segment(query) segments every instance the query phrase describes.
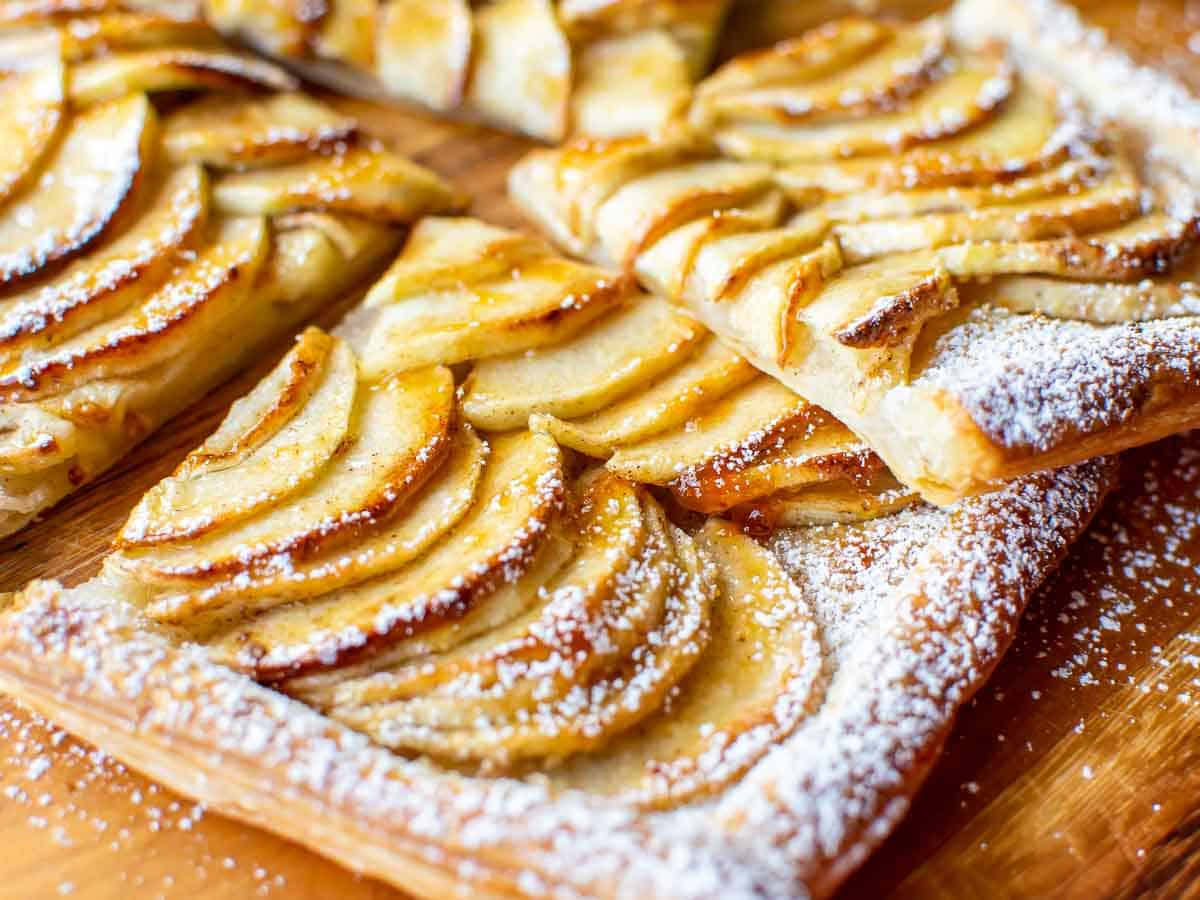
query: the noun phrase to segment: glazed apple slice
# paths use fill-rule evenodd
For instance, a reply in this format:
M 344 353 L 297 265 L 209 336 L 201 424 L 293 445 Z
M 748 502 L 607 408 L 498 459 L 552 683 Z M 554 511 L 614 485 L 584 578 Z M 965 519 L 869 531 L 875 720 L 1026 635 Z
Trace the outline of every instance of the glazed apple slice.
M 821 483 L 790 491 L 783 491 L 751 503 L 749 509 L 734 509 L 735 517 L 747 518 L 753 515 L 758 521 L 768 523 L 771 528 L 799 527 L 840 524 L 868 520 L 895 513 L 920 502 L 919 494 L 901 484 L 887 470 L 881 470 L 872 479 L 861 482 L 842 480 Z
M 376 18 L 379 14 L 377 9 L 380 5 L 377 0 L 339 0 L 335 3 L 328 3 L 311 40 L 313 51 L 320 58 L 340 61 L 354 67 L 369 70 L 374 66 L 376 55 Z
M 702 340 L 691 357 L 646 387 L 602 410 L 573 421 L 537 414 L 531 417 L 531 427 L 546 430 L 564 445 L 595 458 L 607 458 L 621 445 L 634 445 L 668 429 L 681 425 L 699 414 L 719 398 L 754 379 L 759 372 L 743 358 L 725 346 L 711 333 Z
M 485 360 L 475 367 L 465 383 L 463 410 L 476 426 L 489 430 L 506 430 L 526 425 L 531 414 L 540 412 L 571 419 L 602 409 L 684 360 L 707 331 L 693 320 L 675 311 L 663 299 L 643 294 L 566 341 L 534 351 Z
M 311 598 L 397 570 L 423 555 L 458 523 L 474 502 L 488 455 L 488 446 L 467 427 L 456 432 L 445 462 L 405 507 L 348 548 L 336 547 L 303 560 L 273 556 L 229 577 L 199 584 L 190 579 L 150 578 L 156 593 L 144 611 L 159 621 L 183 625 L 192 633 L 201 634 L 233 616 L 263 611 L 282 604 Z M 145 585 L 145 573 L 119 556 L 106 563 L 118 579 L 128 570 Z
M 883 465 L 882 461 L 845 426 L 828 416 L 818 413 L 800 433 L 776 442 L 763 453 L 731 458 L 721 456 L 681 473 L 668 486 L 684 506 L 706 513 L 722 512 L 740 504 L 799 487 L 830 481 L 870 479 Z
M 1142 321 L 1189 315 L 1200 315 L 1200 285 L 1193 265 L 1188 273 L 1172 273 L 1171 278 L 1157 280 L 1145 279 L 1136 283 L 1085 282 L 1035 276 L 1002 276 L 960 285 L 959 292 L 964 306 L 986 305 L 1023 313 L 1034 313 L 1061 319 L 1107 324 Z
M 944 140 L 980 125 L 994 115 L 1014 89 L 1014 72 L 999 52 L 978 52 L 968 60 L 960 60 L 946 75 L 897 108 L 877 115 L 825 123 L 782 124 L 759 122 L 739 122 L 716 128 L 713 138 L 722 149 L 734 158 L 785 161 L 810 161 L 900 152 L 916 146 Z
M 309 52 L 316 30 L 328 12 L 328 5 L 311 3 L 306 0 L 203 0 L 204 17 L 215 27 L 225 34 L 235 33 L 276 57 L 303 57 Z
M 839 225 L 835 229 L 845 257 L 850 263 L 861 262 L 883 256 L 962 243 L 975 243 L 987 241 L 1022 242 L 1091 232 L 1116 227 L 1136 216 L 1141 210 L 1142 187 L 1133 172 L 1123 164 L 1091 183 L 1083 182 L 1077 191 L 1069 191 L 1047 197 L 973 209 L 967 212 L 932 213 L 911 218 L 870 221 Z
M 623 35 L 615 35 L 590 42 L 577 54 L 575 82 L 571 94 L 571 119 L 574 133 L 605 138 L 658 133 L 682 119 L 691 95 L 692 81 L 689 61 L 683 48 L 663 30 L 646 30 Z
M 0 81 L 0 124 L 8 138 L 0 144 L 0 202 L 11 196 L 32 178 L 51 145 L 64 120 L 64 101 L 65 72 L 62 62 L 54 57 L 38 59 L 30 70 L 15 73 Z
M 1037 172 L 1063 162 L 1073 153 L 1084 150 L 1090 144 L 1086 128 L 1075 111 L 1062 108 L 1053 90 L 1021 81 L 1011 97 L 991 119 L 957 136 L 899 153 L 844 160 L 835 159 L 789 163 L 778 170 L 777 181 L 799 205 L 817 202 L 825 195 L 851 195 L 863 191 L 903 191 L 966 185 L 982 186 Z
M 727 94 L 736 94 L 757 87 L 814 81 L 851 67 L 888 44 L 894 33 L 892 28 L 874 19 L 851 16 L 830 22 L 795 38 L 781 41 L 766 49 L 739 54 L 721 67 L 702 83 L 697 92 L 696 113 L 703 121 L 707 102 Z
M 253 417 L 249 429 L 232 439 L 223 428 L 191 454 L 173 474 L 160 482 L 140 499 L 116 540 L 120 549 L 183 542 L 248 518 L 305 488 L 324 469 L 347 436 L 356 393 L 357 367 L 353 353 L 345 343 L 310 328 L 268 378 L 239 403 L 231 418 L 234 422 Z
M 350 139 L 358 128 L 354 120 L 335 112 L 323 104 L 297 93 L 278 93 L 263 97 L 209 96 L 184 106 L 169 114 L 164 121 L 164 145 L 168 158 L 177 163 L 196 162 L 220 168 L 269 165 L 291 162 Z
M 204 342 L 206 336 L 220 329 L 222 321 L 250 295 L 256 273 L 268 253 L 269 241 L 266 225 L 261 219 L 233 220 L 223 224 L 214 242 L 201 250 L 146 301 L 41 353 L 32 354 L 0 370 L 0 397 L 11 402 L 58 395 L 88 381 L 146 371 L 179 355 L 186 348 Z
M 72 256 L 96 241 L 113 226 L 121 212 L 131 203 L 152 162 L 157 132 L 156 114 L 144 95 L 132 95 L 122 100 L 99 106 L 73 118 L 56 147 L 47 155 L 39 176 L 32 179 L 0 209 L 0 287 L 37 274 L 49 265 Z
M 408 223 L 427 212 L 448 210 L 462 205 L 462 197 L 443 180 L 428 170 L 383 148 L 359 146 L 334 156 L 324 156 L 266 169 L 225 174 L 216 180 L 213 199 L 221 211 L 237 215 L 277 215 L 287 212 L 309 210 L 344 212 L 395 223 Z
M 1099 231 L 1080 229 L 1092 233 L 1074 234 L 1042 241 L 995 241 L 985 245 L 969 243 L 941 250 L 939 257 L 951 272 L 959 277 L 981 277 L 996 274 L 1044 274 L 1078 279 L 1139 280 L 1168 272 L 1197 245 L 1198 221 L 1195 217 L 1180 218 L 1161 212 L 1152 212 L 1114 228 Z
M 180 253 L 194 244 L 208 217 L 208 183 L 202 168 L 190 166 L 169 172 L 143 206 L 136 210 L 136 219 L 110 242 L 74 261 L 48 281 L 0 302 L 0 364 L 11 363 L 17 354 L 46 349 L 142 301 L 158 288 L 180 260 Z
M 114 53 L 77 64 L 70 69 L 68 95 L 75 106 L 88 106 L 116 99 L 129 94 L 187 90 L 219 90 L 223 91 L 261 89 L 276 91 L 293 91 L 299 86 L 296 80 L 281 68 L 253 57 L 229 52 L 188 48 L 157 48 Z
M 330 298 L 343 296 L 349 289 L 363 280 L 364 274 L 378 272 L 396 248 L 402 236 L 395 228 L 357 216 L 312 212 L 282 214 L 271 219 L 274 239 L 271 253 L 260 276 L 257 288 L 263 301 L 286 307 L 326 301 Z
M 764 375 L 739 390 L 727 394 L 682 427 L 666 431 L 637 444 L 620 448 L 607 460 L 609 469 L 640 483 L 666 485 L 698 466 L 713 465 L 716 459 L 730 460 L 733 465 L 762 453 L 789 431 L 803 427 L 817 413 L 807 402 L 772 378 Z
M 437 362 L 447 364 L 511 353 L 564 340 L 619 303 L 629 293 L 630 281 L 602 270 L 553 255 L 541 242 L 498 229 L 455 220 L 426 220 L 386 275 L 372 289 L 361 308 L 349 317 L 341 330 L 359 350 L 366 376 Z M 459 232 L 463 243 L 454 242 Z
M 277 491 L 287 498 L 246 520 L 235 503 L 219 503 L 226 517 L 206 523 L 201 506 L 195 510 L 204 536 L 128 555 L 146 579 L 165 581 L 192 579 L 198 582 L 220 580 L 285 554 L 300 561 L 332 546 L 339 546 L 374 527 L 404 505 L 436 471 L 448 452 L 454 396 L 453 378 L 448 370 L 436 367 L 406 373 L 357 390 L 348 433 L 330 459 L 328 438 L 314 433 L 283 432 L 297 441 L 296 455 L 309 455 L 320 473 L 293 493 L 287 493 L 287 478 L 270 472 L 269 459 L 254 467 L 264 482 L 264 492 Z M 241 490 L 253 497 L 260 492 L 249 482 Z M 310 452 L 303 443 L 316 442 L 316 450 Z M 339 383 L 337 394 L 343 396 L 344 387 Z M 320 466 L 323 451 L 327 465 Z
M 246 623 L 215 634 L 208 642 L 215 658 L 259 678 L 273 680 L 323 668 L 335 667 L 404 639 L 464 616 L 502 585 L 518 578 L 529 566 L 562 507 L 564 489 L 561 451 L 549 436 L 524 431 L 492 442 L 492 453 L 473 508 L 432 551 L 395 573 L 334 592 L 317 601 L 270 610 Z
M 670 707 L 602 747 L 598 753 L 577 756 L 549 772 L 550 783 L 558 789 L 580 789 L 654 808 L 674 807 L 718 792 L 737 778 L 823 704 L 828 677 L 815 616 L 804 595 L 769 552 L 725 522 L 711 519 L 697 536 L 705 556 L 715 566 L 717 587 L 708 646 L 671 698 Z
M 377 74 L 386 87 L 400 96 L 417 101 L 435 110 L 444 111 L 456 108 L 463 101 L 469 76 L 473 36 L 473 24 L 471 8 L 467 0 L 394 0 L 379 9 Z
M 820 206 L 820 211 L 829 221 L 844 224 L 969 212 L 993 208 L 999 211 L 1012 206 L 1051 199 L 1060 199 L 1066 193 L 1087 189 L 1096 179 L 1099 160 L 1093 159 L 1070 160 L 1055 168 L 1021 177 L 979 186 L 957 186 L 946 188 L 923 188 L 911 190 L 865 190 L 846 196 L 832 198 Z
M 788 122 L 809 122 L 866 115 L 893 108 L 940 75 L 936 69 L 945 59 L 948 43 L 945 25 L 936 18 L 916 25 L 894 29 L 890 39 L 848 66 L 813 77 L 780 78 L 787 63 L 769 60 L 770 51 L 753 55 L 737 69 L 739 85 L 736 89 L 722 83 L 721 71 L 707 80 L 698 92 L 694 120 L 708 127 L 723 120 L 758 120 Z M 758 65 L 768 74 L 767 84 L 755 82 L 751 69 Z M 780 52 L 789 54 L 786 46 Z
M 128 11 L 116 8 L 111 11 L 73 17 L 57 23 L 55 28 L 18 28 L 0 32 L 0 69 L 22 69 L 44 56 L 48 49 L 56 49 L 65 63 L 76 64 L 107 52 L 146 49 L 170 45 L 175 46 L 210 47 L 219 43 L 219 37 L 213 29 L 201 19 L 160 10 Z
M 467 89 L 468 103 L 489 119 L 517 129 L 531 136 L 550 141 L 562 141 L 569 129 L 568 115 L 572 76 L 572 51 L 549 0 L 496 0 L 474 14 L 473 70 Z

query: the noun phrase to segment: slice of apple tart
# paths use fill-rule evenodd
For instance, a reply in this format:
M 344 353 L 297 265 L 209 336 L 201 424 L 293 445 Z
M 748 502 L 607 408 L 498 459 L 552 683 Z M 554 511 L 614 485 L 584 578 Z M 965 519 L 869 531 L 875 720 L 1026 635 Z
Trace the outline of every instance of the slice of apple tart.
M 985 490 L 1006 478 L 1134 445 L 1200 423 L 1200 304 L 1196 291 L 1198 222 L 1192 188 L 1168 187 L 1140 170 L 1145 157 L 1119 140 L 1100 139 L 1088 116 L 1041 76 L 1018 74 L 1000 48 L 957 43 L 939 18 L 906 26 L 851 18 L 728 63 L 699 87 L 691 112 L 696 133 L 605 142 L 580 141 L 556 150 L 534 151 L 511 173 L 510 193 L 532 219 L 569 251 L 634 273 L 648 288 L 681 304 L 759 367 L 843 420 L 877 452 L 901 481 L 938 503 Z
M 729 0 L 345 0 L 323 4 L 281 3 L 270 0 L 204 0 L 205 13 L 220 30 L 240 36 L 278 58 L 300 65 L 306 73 L 339 89 L 413 101 L 438 111 L 458 110 L 543 140 L 558 141 L 573 132 L 609 136 L 657 131 L 683 117 L 694 84 L 707 67 Z
M 569 454 L 546 431 L 521 427 L 485 434 L 462 416 L 451 368 L 398 357 L 393 368 L 356 350 L 362 342 L 314 329 L 229 414 L 217 431 L 136 505 L 97 577 L 76 589 L 39 581 L 14 598 L 0 618 L 0 688 L 184 794 L 420 895 L 734 897 L 827 895 L 895 825 L 937 754 L 958 708 L 982 682 L 1007 644 L 1025 601 L 1093 514 L 1115 474 L 1105 460 L 1033 476 L 947 511 L 925 506 L 869 521 L 776 531 L 769 551 L 725 519 L 675 516 L 651 488 Z M 425 277 L 445 287 L 463 278 L 431 263 Z
M 360 135 L 354 121 L 299 93 L 291 76 L 275 66 L 230 50 L 201 21 L 70 4 L 43 3 L 7 9 L 1 45 L 0 116 L 13 133 L 0 154 L 0 534 L 11 532 L 109 466 L 146 435 L 380 265 L 400 241 L 400 227 L 426 212 L 454 208 L 459 196 L 440 179 Z

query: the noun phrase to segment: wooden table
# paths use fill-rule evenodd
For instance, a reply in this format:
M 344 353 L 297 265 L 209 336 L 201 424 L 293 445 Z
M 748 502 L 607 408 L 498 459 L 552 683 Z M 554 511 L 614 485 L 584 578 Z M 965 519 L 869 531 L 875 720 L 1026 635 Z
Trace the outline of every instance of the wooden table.
M 1200 589 L 1200 433 L 1128 455 L 1122 487 L 1033 606 L 1016 645 L 984 692 L 964 711 L 945 754 L 904 825 L 845 889 L 844 897 L 1060 896 L 1079 897 L 1183 896 L 1200 876 L 1200 630 L 1192 634 L 1192 604 Z M 299 847 L 201 810 L 0 699 L 0 898 L 76 897 L 91 900 L 185 897 L 194 900 L 266 896 L 352 900 L 400 897 L 394 890 L 354 876 Z M 257 369 L 208 397 L 101 479 L 0 547 L 0 590 L 16 589 L 32 577 L 53 576 L 72 583 L 89 575 L 135 499 L 211 431 L 232 400 L 246 391 L 278 357 L 266 353 Z M 503 197 L 506 168 L 529 146 L 517 138 L 350 101 L 336 101 L 402 150 L 475 192 L 475 214 L 503 224 L 519 221 Z

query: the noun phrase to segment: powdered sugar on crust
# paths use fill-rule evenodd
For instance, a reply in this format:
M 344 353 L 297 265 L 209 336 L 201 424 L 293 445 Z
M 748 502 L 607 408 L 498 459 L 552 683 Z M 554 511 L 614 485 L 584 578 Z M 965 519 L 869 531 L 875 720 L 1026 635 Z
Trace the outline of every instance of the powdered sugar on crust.
M 1078 436 L 1094 435 L 1135 421 L 1155 411 L 1155 405 L 1172 402 L 1176 393 L 1200 390 L 1200 329 L 1196 318 L 1183 317 L 1117 325 L 1101 325 L 1005 312 L 994 308 L 979 308 L 936 341 L 931 363 L 905 390 L 942 389 L 956 396 L 978 427 L 995 443 L 1009 449 L 1046 452 Z
M 774 549 L 796 577 L 825 632 L 831 688 L 822 707 L 728 790 L 711 801 L 657 813 L 578 792 L 554 793 L 542 784 L 507 778 L 468 777 L 397 756 L 308 708 L 212 662 L 200 647 L 176 645 L 97 583 L 71 592 L 45 581 L 31 586 L 0 624 L 0 686 L 169 785 L 217 807 L 301 840 L 342 862 L 429 895 L 455 891 L 572 895 L 707 897 L 793 896 L 828 893 L 896 823 L 931 762 L 958 706 L 979 686 L 1006 645 L 1027 598 L 1090 518 L 1112 480 L 1113 465 L 1099 461 L 1029 477 L 947 511 L 922 508 L 870 523 L 788 532 L 774 539 Z

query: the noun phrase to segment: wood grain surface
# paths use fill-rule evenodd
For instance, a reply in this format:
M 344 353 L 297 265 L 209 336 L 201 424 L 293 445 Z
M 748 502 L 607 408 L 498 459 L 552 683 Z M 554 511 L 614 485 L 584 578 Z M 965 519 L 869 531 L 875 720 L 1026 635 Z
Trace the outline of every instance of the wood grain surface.
M 1200 592 L 1200 433 L 1126 455 L 1121 489 L 1036 601 L 1015 646 L 987 688 L 963 712 L 943 758 L 902 827 L 843 891 L 843 897 L 1181 897 L 1200 888 L 1200 627 L 1193 625 L 1193 605 Z M 390 888 L 354 876 L 299 847 L 198 809 L 0 699 L 0 898 L 78 897 L 93 900 L 185 897 L 194 900 L 270 896 L 309 900 L 379 900 L 403 896 Z M 106 475 L 0 546 L 0 590 L 14 590 L 33 577 L 51 576 L 73 583 L 91 574 L 116 529 L 138 497 L 208 434 L 230 404 L 261 376 L 287 344 L 282 343 L 252 371 L 200 402 Z M 530 145 L 515 137 L 352 101 L 335 101 L 400 150 L 456 180 L 476 195 L 473 213 L 506 225 L 520 221 L 503 196 L 506 170 Z

